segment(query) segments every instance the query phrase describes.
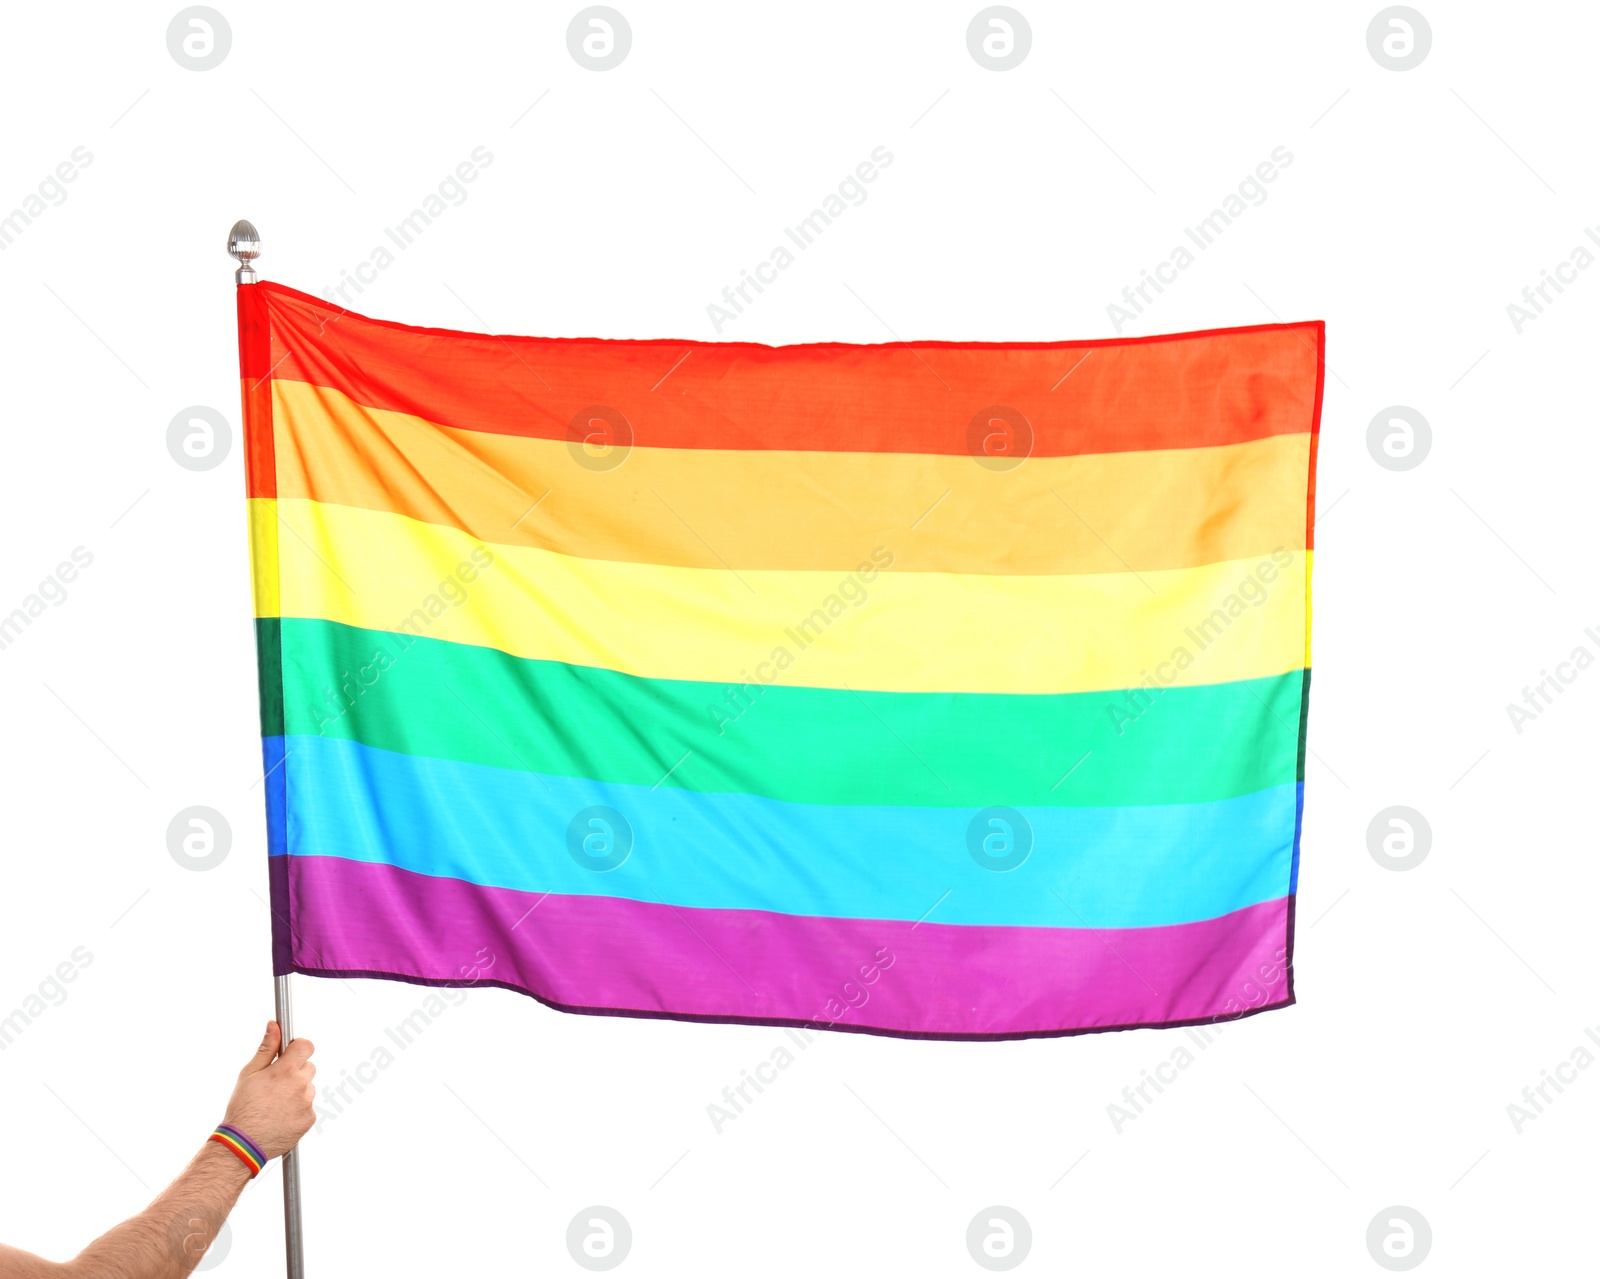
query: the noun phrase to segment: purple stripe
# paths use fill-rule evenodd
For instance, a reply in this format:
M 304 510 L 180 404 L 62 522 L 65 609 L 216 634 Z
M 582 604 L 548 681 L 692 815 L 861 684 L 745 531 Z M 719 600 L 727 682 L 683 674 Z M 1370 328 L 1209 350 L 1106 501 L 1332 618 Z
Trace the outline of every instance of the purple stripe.
M 791 916 L 755 911 L 688 908 L 601 897 L 544 895 L 483 886 L 340 858 L 285 856 L 293 924 L 293 965 L 298 972 L 399 977 L 431 984 L 507 986 L 571 1011 L 763 1023 L 794 1023 L 915 1036 L 998 1038 L 1219 1020 L 1294 1002 L 1288 958 L 1293 897 L 1254 905 L 1213 920 L 1169 926 L 1111 930 L 966 925 Z
M 270 911 L 273 917 L 271 929 L 273 966 L 274 976 L 286 975 L 294 970 L 293 949 L 290 939 L 292 927 L 287 868 L 283 857 L 268 857 Z

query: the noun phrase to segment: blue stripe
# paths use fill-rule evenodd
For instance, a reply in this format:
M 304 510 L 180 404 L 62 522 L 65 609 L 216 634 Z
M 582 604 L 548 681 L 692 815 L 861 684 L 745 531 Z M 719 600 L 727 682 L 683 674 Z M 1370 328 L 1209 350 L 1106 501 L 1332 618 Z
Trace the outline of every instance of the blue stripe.
M 1303 826 L 1304 790 L 1303 782 L 1297 789 L 1298 793 L 1296 798 L 1292 852 L 1292 861 L 1290 874 L 1289 895 L 1297 894 L 1300 863 L 1301 841 Z
M 280 737 L 266 737 L 262 739 L 263 782 L 269 849 L 282 844 L 286 823 L 285 773 L 282 765 L 284 757 L 284 739 Z
M 603 896 L 694 907 L 965 924 L 1111 928 L 1157 926 L 1211 919 L 1288 893 L 1300 786 L 1286 785 L 1214 803 L 1123 808 L 1029 808 L 1020 812 L 1032 849 L 1020 866 L 1001 872 L 968 851 L 977 810 L 911 807 L 826 807 L 738 794 L 718 795 L 573 779 L 393 753 L 340 739 L 294 736 L 267 740 L 268 767 L 279 760 L 287 798 L 286 836 L 272 836 L 270 853 L 341 857 L 522 891 Z M 626 859 L 612 869 L 596 869 L 623 847 L 611 818 L 573 823 L 582 811 L 596 805 L 620 814 L 632 841 Z M 1003 858 L 1008 827 L 979 821 L 976 843 L 988 832 Z

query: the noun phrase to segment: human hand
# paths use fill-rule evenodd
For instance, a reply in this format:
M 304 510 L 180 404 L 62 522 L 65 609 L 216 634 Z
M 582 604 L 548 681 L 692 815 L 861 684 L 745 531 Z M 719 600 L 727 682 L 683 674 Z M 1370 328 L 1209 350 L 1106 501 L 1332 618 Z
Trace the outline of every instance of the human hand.
M 268 1023 L 262 1043 L 240 1073 L 222 1122 L 242 1131 L 270 1160 L 292 1149 L 316 1121 L 313 1107 L 315 1066 L 310 1060 L 314 1046 L 308 1039 L 295 1038 L 278 1054 L 282 1034 L 275 1020 Z

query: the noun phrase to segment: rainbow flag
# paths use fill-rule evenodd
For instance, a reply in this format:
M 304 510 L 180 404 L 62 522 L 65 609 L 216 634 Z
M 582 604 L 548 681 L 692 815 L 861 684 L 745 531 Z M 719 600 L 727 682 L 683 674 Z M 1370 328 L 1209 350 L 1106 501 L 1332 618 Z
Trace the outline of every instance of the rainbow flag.
M 1292 949 L 1305 748 L 1312 501 L 1323 370 L 1320 321 L 1102 342 L 765 345 L 499 337 L 378 322 L 296 291 L 262 282 L 238 290 L 277 972 L 386 977 L 432 985 L 500 984 L 567 1011 L 987 1040 L 1218 1020 L 1293 1002 Z

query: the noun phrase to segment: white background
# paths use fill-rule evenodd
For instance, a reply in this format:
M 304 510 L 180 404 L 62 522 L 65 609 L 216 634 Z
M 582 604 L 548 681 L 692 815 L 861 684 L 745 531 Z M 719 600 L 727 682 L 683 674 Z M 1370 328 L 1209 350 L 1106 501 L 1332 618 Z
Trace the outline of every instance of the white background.
M 623 1274 L 980 1274 L 963 1241 L 975 1212 L 1003 1203 L 1032 1223 L 1025 1273 L 1376 1275 L 1366 1227 L 1389 1204 L 1416 1208 L 1434 1231 L 1425 1273 L 1501 1275 L 1590 1269 L 1599 1068 L 1587 1069 L 1518 1134 L 1506 1110 L 1600 1020 L 1594 951 L 1593 668 L 1519 735 L 1504 709 L 1600 625 L 1593 581 L 1594 345 L 1600 270 L 1587 271 L 1518 335 L 1505 307 L 1571 253 L 1600 212 L 1593 161 L 1595 7 L 1420 3 L 1434 46 L 1414 71 L 1380 68 L 1365 45 L 1376 3 L 1053 5 L 1021 0 L 1034 45 L 1016 70 L 987 71 L 968 54 L 966 3 L 674 5 L 621 0 L 634 45 L 616 70 L 593 73 L 568 54 L 565 29 L 579 6 L 219 4 L 233 31 L 229 57 L 202 74 L 178 66 L 164 42 L 176 5 L 12 6 L 0 52 L 0 210 L 11 209 L 79 145 L 93 163 L 0 254 L 5 445 L 0 457 L 0 613 L 17 606 L 78 545 L 94 563 L 0 658 L 5 859 L 0 898 L 0 1017 L 82 945 L 93 963 L 0 1054 L 0 1239 L 59 1258 L 149 1200 L 207 1134 L 270 1009 L 269 939 L 228 226 L 249 216 L 264 233 L 263 275 L 317 294 L 358 263 L 478 145 L 493 164 L 354 304 L 368 314 L 420 324 L 543 334 L 713 339 L 705 308 L 879 145 L 895 159 L 869 192 L 721 336 L 754 341 L 1112 337 L 1108 306 L 1279 145 L 1294 163 L 1125 333 L 1326 318 L 1328 335 L 1297 1007 L 1235 1024 L 1120 1134 L 1106 1108 L 1185 1041 L 1176 1030 L 986 1045 L 827 1035 L 719 1136 L 705 1108 L 780 1041 L 777 1030 L 562 1016 L 503 990 L 473 990 L 302 1150 L 313 1274 L 579 1274 L 563 1242 L 572 1215 L 596 1202 L 625 1213 L 635 1237 Z M 315 1040 L 324 1086 L 367 1057 L 428 993 L 402 984 L 296 978 L 298 1026 Z M 277 1174 L 243 1196 L 223 1277 L 282 1273 Z M 192 474 L 167 455 L 168 421 L 195 403 L 220 408 L 236 432 L 225 464 Z M 225 813 L 235 840 L 222 866 L 196 874 L 168 856 L 167 822 L 193 803 Z M 1417 808 L 1434 832 L 1427 861 L 1399 874 L 1368 855 L 1367 823 L 1392 803 Z M 1432 423 L 1433 450 L 1410 472 L 1380 468 L 1365 446 L 1369 420 L 1400 403 Z

